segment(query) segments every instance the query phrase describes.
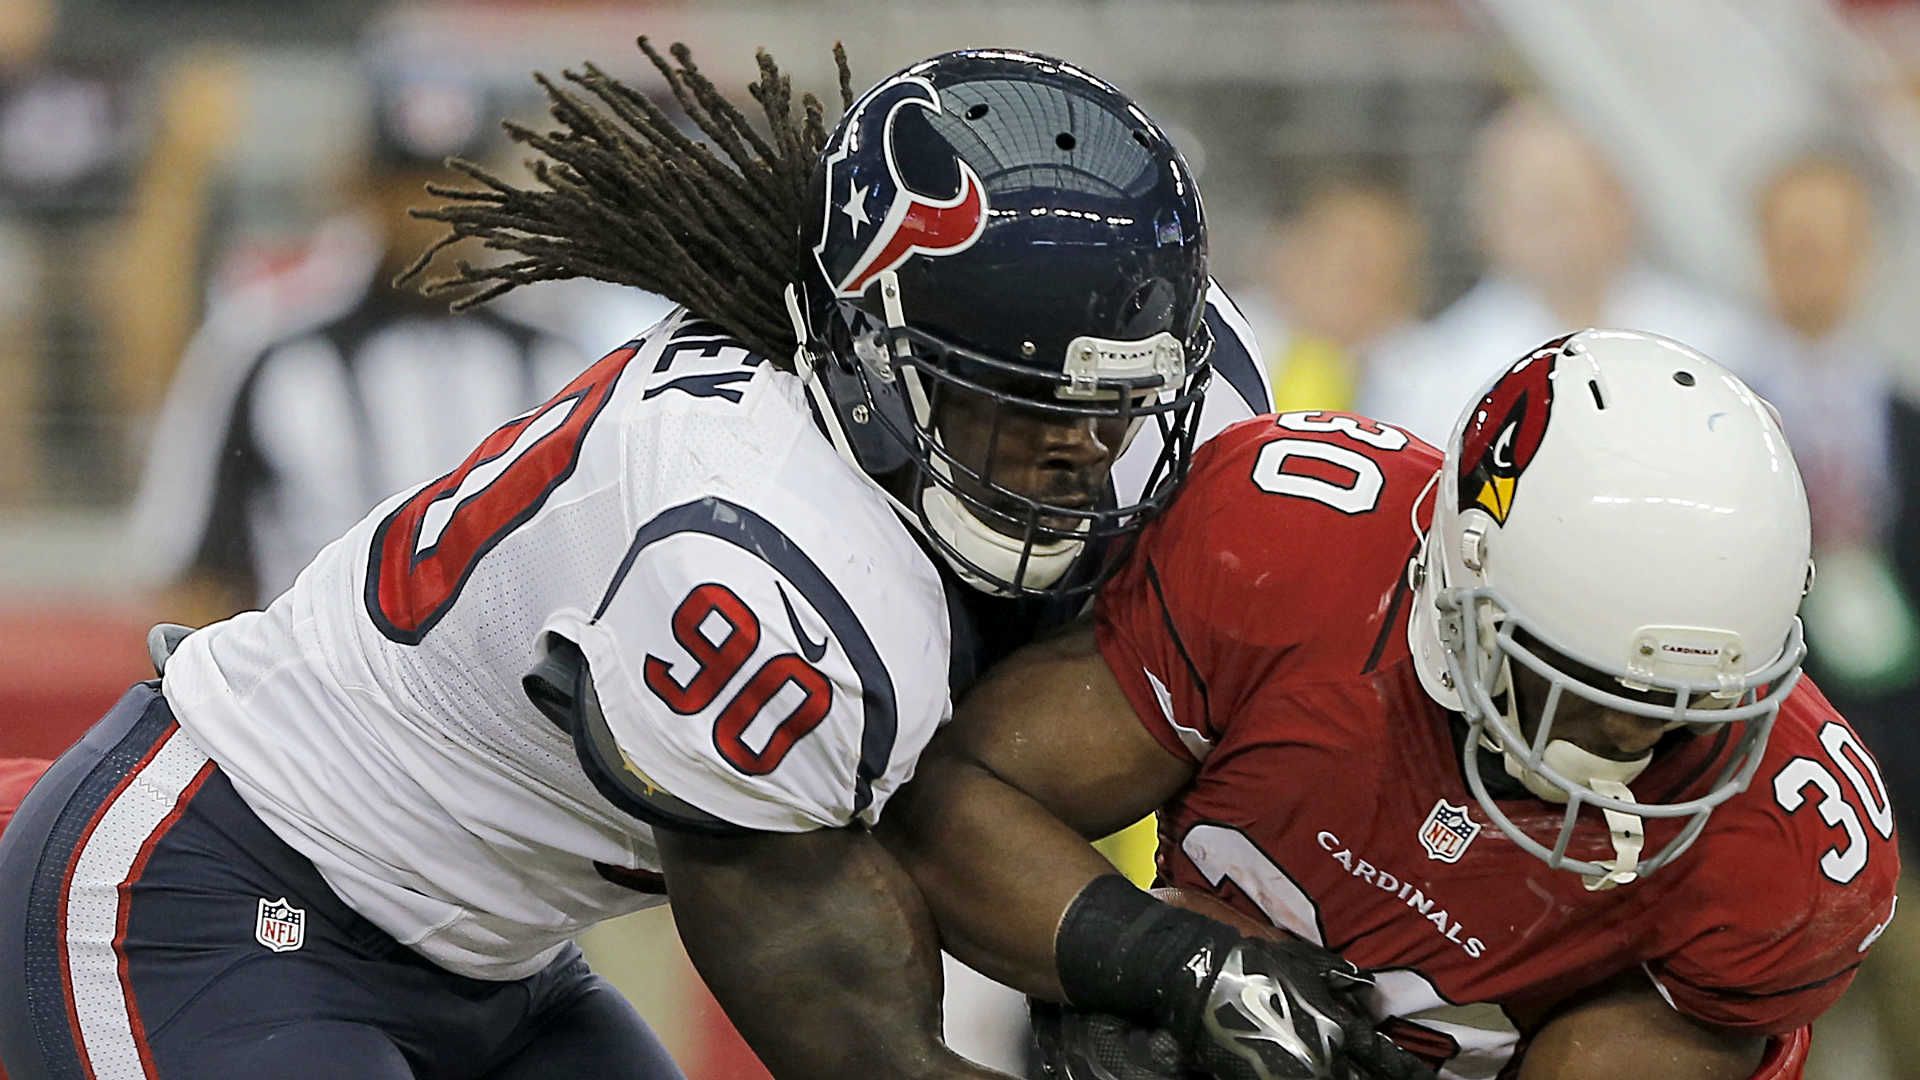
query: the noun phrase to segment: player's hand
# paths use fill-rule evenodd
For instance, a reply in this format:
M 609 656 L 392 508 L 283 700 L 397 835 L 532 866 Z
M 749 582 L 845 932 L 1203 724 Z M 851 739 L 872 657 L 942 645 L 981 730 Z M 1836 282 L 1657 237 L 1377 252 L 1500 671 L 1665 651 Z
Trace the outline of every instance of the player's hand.
M 1028 1001 L 1040 1073 L 1047 1080 L 1206 1080 L 1210 1076 L 1251 1076 L 1249 1063 L 1239 1059 L 1221 1063 L 1225 1071 L 1215 1075 L 1202 1066 L 1169 1029 L 1138 1024 L 1116 1016 L 1029 997 Z M 1359 1078 L 1432 1077 L 1425 1067 L 1394 1047 L 1378 1068 L 1358 1065 L 1349 1057 L 1339 1058 L 1332 1075 Z M 1371 1038 L 1384 1041 L 1384 1037 L 1370 1032 Z
M 1028 998 L 1029 1009 L 1041 1073 L 1048 1080 L 1203 1080 L 1205 1074 L 1188 1067 L 1187 1056 L 1171 1030 L 1139 1025 L 1112 1015 L 1066 1006 L 1037 998 Z
M 1434 1080 L 1433 1070 L 1379 1033 L 1353 996 L 1372 985 L 1370 978 L 1339 955 L 1299 941 L 1244 939 L 1228 952 L 1213 983 L 1191 1050 L 1200 1068 L 1222 1080 Z

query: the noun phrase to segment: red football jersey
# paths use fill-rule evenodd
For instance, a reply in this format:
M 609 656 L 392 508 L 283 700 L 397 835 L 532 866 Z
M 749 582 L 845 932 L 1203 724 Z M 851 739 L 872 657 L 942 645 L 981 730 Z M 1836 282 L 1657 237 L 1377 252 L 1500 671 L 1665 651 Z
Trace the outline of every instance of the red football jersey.
M 1371 1005 L 1398 1041 L 1444 1064 L 1447 1077 L 1495 1077 L 1514 1069 L 1525 1038 L 1569 995 L 1633 968 L 1643 968 L 1675 1008 L 1704 1022 L 1781 1034 L 1808 1022 L 1834 1001 L 1891 915 L 1898 861 L 1887 797 L 1871 755 L 1814 686 L 1804 679 L 1786 701 L 1751 787 L 1716 810 L 1699 839 L 1677 862 L 1636 883 L 1597 893 L 1520 848 L 1494 825 L 1467 788 L 1459 749 L 1465 725 L 1422 692 L 1406 642 L 1416 505 L 1424 528 L 1440 453 L 1396 429 L 1346 414 L 1296 413 L 1238 424 L 1204 446 L 1176 503 L 1147 530 L 1131 563 L 1104 591 L 1097 608 L 1100 648 L 1145 725 L 1170 752 L 1197 762 L 1198 774 L 1161 814 L 1160 875 L 1165 883 L 1203 892 L 1381 971 Z M 1731 742 L 1723 731 L 1662 752 L 1634 786 L 1641 798 L 1664 802 L 1697 790 Z M 1565 809 L 1518 792 L 1501 810 L 1549 845 Z M 1611 858 L 1604 820 L 1590 808 L 1569 852 L 1590 858 Z M 1672 838 L 1683 819 L 1647 819 L 1648 851 Z

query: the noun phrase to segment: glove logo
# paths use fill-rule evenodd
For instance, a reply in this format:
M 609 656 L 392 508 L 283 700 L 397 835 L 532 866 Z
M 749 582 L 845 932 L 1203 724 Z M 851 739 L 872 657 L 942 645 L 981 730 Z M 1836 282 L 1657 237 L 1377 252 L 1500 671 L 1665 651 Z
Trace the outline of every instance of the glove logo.
M 855 113 L 838 145 L 830 147 L 826 156 L 826 188 L 820 241 L 814 247 L 815 258 L 839 297 L 858 297 L 880 273 L 896 268 L 915 254 L 940 258 L 966 250 L 981 236 L 988 215 L 984 186 L 975 172 L 946 141 L 920 123 L 903 138 L 901 116 L 910 106 L 934 115 L 944 112 L 937 92 L 926 79 L 908 74 L 878 86 L 854 106 Z M 901 162 L 912 160 L 916 177 L 940 173 L 948 162 L 958 179 L 952 196 L 938 196 L 915 190 L 904 177 Z
M 1340 1025 L 1290 984 L 1263 973 L 1246 971 L 1241 948 L 1229 952 L 1210 996 L 1204 1023 L 1213 1042 L 1251 1065 L 1255 1076 L 1266 1078 L 1331 1075 L 1328 1071 L 1345 1037 Z M 1277 1058 L 1262 1043 L 1278 1051 Z M 1312 1046 L 1303 1027 L 1312 1033 Z
M 1212 973 L 1213 961 L 1211 946 L 1207 946 L 1191 957 L 1182 966 L 1194 977 L 1196 986 L 1202 985 Z
M 1239 1036 L 1240 1042 L 1265 1041 L 1278 1045 L 1302 1064 L 1312 1066 L 1316 1057 L 1298 1037 L 1293 1025 L 1292 1010 L 1284 994 L 1279 993 L 1264 980 L 1249 983 L 1242 988 L 1239 1005 L 1244 1014 L 1266 1029 L 1246 1032 Z

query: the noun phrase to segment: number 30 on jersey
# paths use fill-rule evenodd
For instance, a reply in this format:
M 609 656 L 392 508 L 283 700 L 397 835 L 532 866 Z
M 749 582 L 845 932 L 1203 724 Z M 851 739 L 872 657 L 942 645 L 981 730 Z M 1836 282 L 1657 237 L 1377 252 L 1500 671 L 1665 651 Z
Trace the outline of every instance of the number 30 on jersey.
M 1251 476 L 1255 485 L 1268 493 L 1314 500 L 1348 515 L 1367 513 L 1376 508 L 1385 482 L 1380 465 L 1360 450 L 1328 440 L 1305 438 L 1280 438 L 1262 445 Z M 1404 431 L 1349 414 L 1326 412 L 1293 412 L 1277 416 L 1277 427 L 1303 433 L 1338 433 L 1371 449 L 1397 452 L 1407 446 L 1410 438 Z

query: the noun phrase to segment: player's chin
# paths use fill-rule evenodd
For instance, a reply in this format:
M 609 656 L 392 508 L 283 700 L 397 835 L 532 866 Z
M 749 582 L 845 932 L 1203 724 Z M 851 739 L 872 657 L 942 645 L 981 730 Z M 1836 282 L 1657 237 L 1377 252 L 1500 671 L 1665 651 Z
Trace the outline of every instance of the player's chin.
M 1175 906 L 1190 910 L 1228 924 L 1246 935 L 1276 939 L 1288 939 L 1294 935 L 1263 920 L 1242 913 L 1215 897 L 1196 891 L 1180 887 L 1161 887 L 1150 890 L 1156 898 Z

